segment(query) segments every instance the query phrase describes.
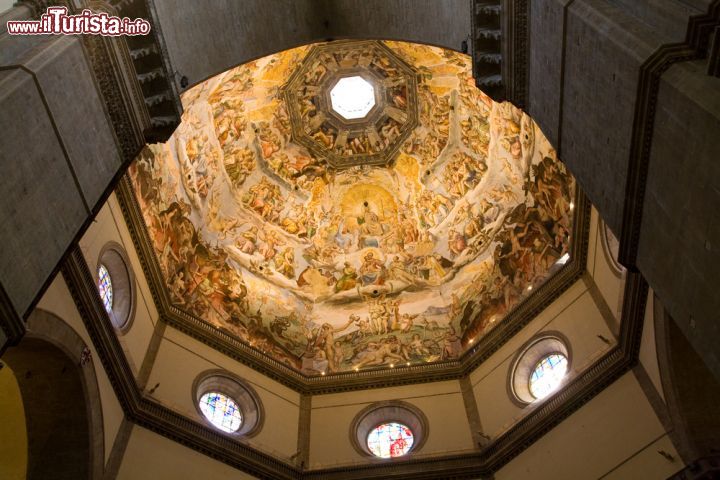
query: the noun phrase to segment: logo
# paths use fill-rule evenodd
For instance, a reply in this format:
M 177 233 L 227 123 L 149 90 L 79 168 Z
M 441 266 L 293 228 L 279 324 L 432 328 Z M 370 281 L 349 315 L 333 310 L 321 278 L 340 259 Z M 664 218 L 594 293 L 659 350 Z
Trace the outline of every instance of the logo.
M 110 15 L 104 12 L 95 13 L 88 9 L 83 10 L 79 15 L 68 15 L 68 9 L 63 6 L 49 7 L 39 20 L 7 21 L 7 30 L 10 35 L 80 35 L 84 34 L 108 36 L 133 35 L 147 35 L 151 29 L 150 23 L 143 18 L 131 19 L 126 17 L 122 18 Z

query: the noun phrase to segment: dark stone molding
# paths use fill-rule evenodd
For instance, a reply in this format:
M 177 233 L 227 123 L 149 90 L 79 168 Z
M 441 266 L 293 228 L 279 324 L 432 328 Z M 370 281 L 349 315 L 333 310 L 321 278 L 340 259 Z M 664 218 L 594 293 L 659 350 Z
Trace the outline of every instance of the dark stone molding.
M 296 464 L 300 469 L 304 469 L 305 465 L 309 463 L 310 437 L 311 429 L 312 403 L 312 395 L 301 394 L 300 399 L 298 427 L 297 451 L 294 455 Z
M 708 67 L 707 71 L 710 76 L 720 77 L 720 26 L 716 26 L 712 35 L 712 39 L 710 44 L 708 57 Z
M 147 348 L 140 368 L 137 377 L 137 385 L 142 390 L 146 389 L 154 363 L 157 357 L 164 334 L 166 328 L 166 324 L 160 321 L 156 321 L 150 341 Z
M 46 11 L 48 7 L 53 6 L 67 6 L 70 0 L 59 0 L 55 1 L 51 0 L 21 0 L 14 5 L 19 6 L 24 6 L 28 8 L 30 12 L 30 18 L 37 19 Z
M 720 477 L 720 455 L 716 455 L 714 456 L 704 457 L 694 461 L 684 468 L 667 479 L 668 480 L 699 480 L 714 479 Z
M 175 83 L 176 73 L 171 64 L 160 25 L 157 19 L 154 2 L 150 0 L 124 0 L 111 2 L 116 6 L 119 17 L 143 18 L 151 23 L 151 34 L 125 37 L 129 52 L 128 58 L 135 74 L 135 82 L 140 88 L 142 104 L 147 111 L 149 122 L 143 133 L 146 143 L 164 143 L 179 125 L 183 109 Z
M 472 37 L 473 75 L 479 88 L 496 101 L 509 101 L 521 109 L 526 109 L 528 98 L 528 67 L 529 63 L 528 52 L 530 2 L 526 0 L 471 0 L 472 14 L 471 31 Z
M 24 0 L 18 3 L 29 8 L 32 18 L 37 19 L 51 6 L 66 6 L 71 13 L 76 13 L 84 9 L 107 12 L 118 17 L 143 18 L 151 22 L 151 30 L 149 35 L 108 37 L 97 35 L 82 35 L 82 43 L 86 56 L 92 68 L 98 90 L 103 98 L 107 114 L 113 126 L 121 157 L 128 161 L 134 159 L 145 144 L 166 141 L 179 124 L 182 111 L 182 106 L 173 78 L 174 74 L 167 53 L 163 36 L 155 16 L 154 2 L 141 0 L 80 0 L 79 5 L 69 0 Z
M 720 23 L 720 0 L 713 0 L 706 14 L 690 17 L 685 41 L 681 43 L 664 45 L 660 47 L 644 62 L 640 68 L 631 141 L 629 163 L 622 222 L 622 230 L 619 237 L 620 242 L 619 263 L 631 269 L 636 269 L 635 261 L 637 257 L 641 226 L 646 185 L 660 82 L 662 75 L 674 64 L 704 58 L 708 53 L 708 48 L 712 32 Z
M 149 123 L 149 119 L 135 75 L 135 69 L 130 61 L 127 44 L 123 36 L 105 37 L 98 35 L 82 35 L 81 41 L 85 55 L 92 70 L 97 89 L 103 100 L 105 111 L 112 124 L 121 157 L 128 162 L 135 158 L 145 142 L 142 133 Z M 71 14 L 88 7 L 94 11 L 103 11 L 115 16 L 119 12 L 107 2 L 100 0 L 92 0 L 85 2 L 79 9 L 69 0 L 50 1 L 46 0 L 23 0 L 20 4 L 29 8 L 33 19 L 38 19 L 51 6 L 66 6 Z
M 476 86 L 495 101 L 501 102 L 507 98 L 506 89 L 506 66 L 504 61 L 504 41 L 508 24 L 502 21 L 507 18 L 504 14 L 505 0 L 471 0 L 472 71 Z
M 103 104 L 108 118 L 113 127 L 119 152 L 125 163 L 130 161 L 139 153 L 145 142 L 141 131 L 148 124 L 147 111 L 143 109 L 132 108 L 139 105 L 137 93 L 138 86 L 130 74 L 134 73 L 133 65 L 127 65 L 126 61 L 129 56 L 123 37 L 103 37 L 95 35 L 84 35 L 82 41 L 83 49 L 93 72 L 94 81 L 103 100 Z M 113 13 L 111 9 L 103 9 Z
M 589 240 L 590 204 L 584 194 L 577 188 L 575 203 L 576 212 L 572 236 L 572 259 L 519 305 L 459 359 L 425 365 L 399 366 L 390 373 L 387 369 L 365 370 L 358 372 L 347 372 L 318 376 L 306 376 L 269 356 L 247 345 L 228 333 L 184 312 L 171 304 L 160 267 L 129 177 L 125 176 L 119 184 L 116 194 L 162 322 L 267 376 L 303 394 L 319 394 L 459 379 L 467 375 L 488 358 L 579 279 L 585 270 Z
M 488 438 L 485 436 L 474 391 L 468 375 L 459 379 L 459 382 L 465 408 L 468 424 L 475 448 L 479 449 L 485 446 L 488 442 Z

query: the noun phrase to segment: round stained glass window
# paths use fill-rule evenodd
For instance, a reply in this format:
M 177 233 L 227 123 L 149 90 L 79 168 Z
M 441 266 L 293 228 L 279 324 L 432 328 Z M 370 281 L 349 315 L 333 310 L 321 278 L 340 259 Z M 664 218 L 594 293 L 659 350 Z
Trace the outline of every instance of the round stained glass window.
M 382 458 L 392 458 L 401 456 L 407 454 L 413 446 L 414 436 L 411 430 L 406 426 L 399 423 L 391 422 L 379 425 L 370 431 L 367 438 L 367 445 L 370 451 L 376 456 Z
M 236 402 L 228 396 L 218 392 L 208 392 L 201 396 L 199 403 L 200 409 L 206 418 L 217 428 L 225 432 L 232 433 L 238 431 L 242 422 L 242 415 Z
M 113 289 L 111 277 L 106 267 L 101 264 L 98 270 L 98 287 L 101 299 L 107 312 L 111 314 L 113 305 Z
M 537 363 L 530 376 L 529 385 L 530 393 L 537 399 L 542 399 L 554 391 L 561 383 L 567 372 L 568 363 L 567 359 L 563 354 L 555 353 L 544 357 Z

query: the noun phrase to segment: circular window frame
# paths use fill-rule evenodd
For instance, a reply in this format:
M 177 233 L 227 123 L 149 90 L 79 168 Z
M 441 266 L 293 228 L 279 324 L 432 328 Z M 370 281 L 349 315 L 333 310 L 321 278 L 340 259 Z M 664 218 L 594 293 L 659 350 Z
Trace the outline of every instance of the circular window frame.
M 108 317 L 115 330 L 121 334 L 127 333 L 131 328 L 134 321 L 136 309 L 136 279 L 127 254 L 123 247 L 116 242 L 109 242 L 104 245 L 99 254 L 96 267 L 93 273 L 95 281 L 95 288 L 99 293 L 99 273 L 100 266 L 104 266 L 110 277 L 113 292 L 113 296 L 111 312 L 108 312 Z
M 553 395 L 552 393 L 543 398 L 537 399 L 530 391 L 530 379 L 533 372 L 541 360 L 546 357 L 555 354 L 563 355 L 567 361 L 566 375 L 561 383 L 560 388 L 570 376 L 572 367 L 572 353 L 570 342 L 561 332 L 547 331 L 535 336 L 520 348 L 513 359 L 506 384 L 507 384 L 508 394 L 513 403 L 522 408 L 545 400 Z
M 200 373 L 193 383 L 191 391 L 191 398 L 200 419 L 214 431 L 227 436 L 249 438 L 257 434 L 262 428 L 264 421 L 264 410 L 258 394 L 248 382 L 225 370 L 214 369 Z M 235 432 L 227 432 L 220 429 L 207 418 L 200 408 L 200 400 L 204 394 L 212 392 L 216 392 L 227 396 L 238 406 L 242 419 L 240 426 Z
M 429 435 L 429 427 L 427 418 L 419 408 L 409 403 L 402 401 L 387 401 L 370 404 L 356 415 L 351 423 L 349 433 L 350 441 L 353 447 L 360 455 L 380 462 L 395 461 L 411 457 L 423 447 Z M 397 457 L 383 458 L 377 456 L 371 452 L 367 444 L 367 440 L 371 431 L 384 423 L 399 423 L 410 429 L 413 435 L 413 445 L 406 454 Z

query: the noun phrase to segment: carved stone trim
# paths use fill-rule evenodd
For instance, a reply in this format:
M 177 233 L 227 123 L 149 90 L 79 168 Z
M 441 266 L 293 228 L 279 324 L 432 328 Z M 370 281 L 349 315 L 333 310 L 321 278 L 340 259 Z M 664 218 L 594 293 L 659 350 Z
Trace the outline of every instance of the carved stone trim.
M 149 125 L 149 118 L 143 103 L 141 92 L 135 78 L 135 69 L 130 61 L 126 40 L 122 37 L 105 37 L 97 35 L 84 35 L 81 42 L 89 63 L 93 71 L 94 80 L 101 95 L 108 116 L 113 127 L 121 156 L 126 163 L 137 157 L 145 142 L 142 131 Z M 90 2 L 88 7 L 115 15 L 115 9 L 104 2 Z
M 476 84 L 480 89 L 494 100 L 500 102 L 507 99 L 507 62 L 503 60 L 506 53 L 505 45 L 509 27 L 513 27 L 507 21 L 506 11 L 511 0 L 472 0 L 471 7 L 472 63 L 472 69 Z

